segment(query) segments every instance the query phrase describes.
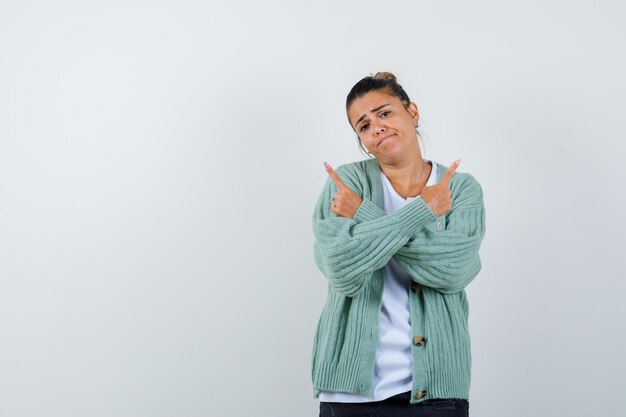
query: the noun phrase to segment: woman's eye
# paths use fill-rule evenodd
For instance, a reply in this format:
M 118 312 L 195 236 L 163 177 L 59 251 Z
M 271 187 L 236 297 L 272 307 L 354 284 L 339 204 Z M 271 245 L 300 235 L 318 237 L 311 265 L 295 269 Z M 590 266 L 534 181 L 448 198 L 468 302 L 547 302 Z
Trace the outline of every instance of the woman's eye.
M 365 124 L 361 126 L 360 131 L 362 132 L 366 130 L 369 126 L 368 124 Z
M 385 117 L 391 112 L 389 111 L 385 111 L 381 113 L 381 117 Z

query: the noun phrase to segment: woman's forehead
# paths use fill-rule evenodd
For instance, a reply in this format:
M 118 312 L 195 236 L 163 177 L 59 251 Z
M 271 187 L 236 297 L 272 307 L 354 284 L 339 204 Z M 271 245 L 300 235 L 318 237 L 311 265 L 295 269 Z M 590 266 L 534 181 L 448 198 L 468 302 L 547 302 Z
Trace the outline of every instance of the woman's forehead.
M 380 110 L 381 106 L 390 105 L 396 105 L 401 104 L 400 100 L 396 97 L 383 90 L 375 90 L 377 91 L 372 91 L 359 98 L 354 100 L 349 109 L 348 112 L 349 119 L 355 121 L 364 115 L 367 116 L 373 112 Z

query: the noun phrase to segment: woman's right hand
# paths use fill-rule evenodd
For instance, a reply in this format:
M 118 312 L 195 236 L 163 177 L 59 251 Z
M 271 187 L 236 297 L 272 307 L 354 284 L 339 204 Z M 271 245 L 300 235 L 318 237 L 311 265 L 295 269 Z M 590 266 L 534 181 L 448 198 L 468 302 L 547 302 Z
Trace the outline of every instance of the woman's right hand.
M 328 163 L 324 162 L 324 166 L 328 174 L 337 187 L 338 191 L 334 195 L 332 202 L 331 211 L 339 217 L 354 218 L 356 212 L 362 203 L 362 199 L 344 183 L 334 170 Z
M 422 190 L 421 195 L 422 199 L 433 213 L 437 216 L 441 216 L 451 210 L 452 206 L 452 196 L 449 187 L 449 183 L 460 163 L 460 158 L 451 164 L 440 182 L 432 186 L 426 187 Z

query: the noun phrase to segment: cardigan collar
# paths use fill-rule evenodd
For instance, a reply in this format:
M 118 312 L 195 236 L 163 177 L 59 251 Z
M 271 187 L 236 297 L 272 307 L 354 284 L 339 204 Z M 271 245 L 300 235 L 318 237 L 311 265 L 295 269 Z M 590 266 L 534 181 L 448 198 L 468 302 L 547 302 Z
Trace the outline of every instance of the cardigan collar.
M 375 158 L 363 161 L 365 162 L 366 173 L 371 189 L 371 201 L 381 208 L 384 208 L 383 185 L 380 177 L 381 171 L 379 163 Z M 436 183 L 440 182 L 447 168 L 441 164 L 437 162 Z

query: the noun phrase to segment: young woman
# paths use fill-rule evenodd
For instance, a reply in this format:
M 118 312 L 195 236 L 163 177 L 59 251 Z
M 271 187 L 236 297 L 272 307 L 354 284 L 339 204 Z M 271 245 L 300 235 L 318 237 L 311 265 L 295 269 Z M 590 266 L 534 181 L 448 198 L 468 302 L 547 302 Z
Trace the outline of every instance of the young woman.
M 356 132 L 361 145 L 374 158 L 345 165 L 335 171 L 325 163 L 329 177 L 316 206 L 313 218 L 316 263 L 328 280 L 328 297 L 318 325 L 313 348 L 312 375 L 315 395 L 320 397 L 320 416 L 468 416 L 471 356 L 467 321 L 468 305 L 464 289 L 480 271 L 479 247 L 485 233 L 485 216 L 481 186 L 470 174 L 455 173 L 460 161 L 455 161 L 449 168 L 423 158 L 419 147 L 417 129 L 419 118 L 418 109 L 391 73 L 378 73 L 358 81 L 347 96 L 346 107 L 349 123 Z

